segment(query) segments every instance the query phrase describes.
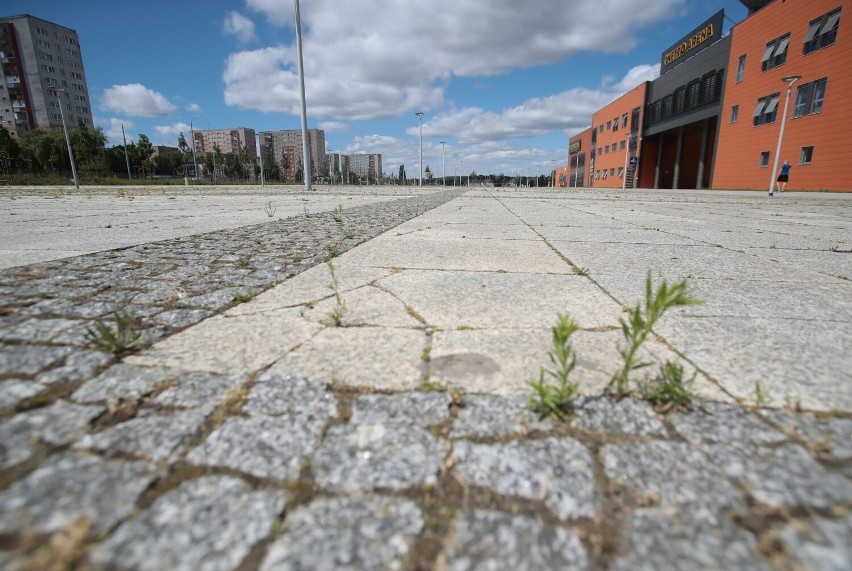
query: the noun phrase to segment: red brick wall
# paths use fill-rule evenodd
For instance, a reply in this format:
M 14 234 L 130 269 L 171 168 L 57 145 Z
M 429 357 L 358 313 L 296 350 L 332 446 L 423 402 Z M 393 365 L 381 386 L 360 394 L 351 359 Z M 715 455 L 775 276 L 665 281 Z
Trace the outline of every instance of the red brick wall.
M 787 85 L 780 79 L 785 76 L 802 75 L 791 91 L 780 163 L 787 159 L 792 165 L 788 190 L 852 190 L 852 63 L 852 0 L 776 0 L 733 28 L 732 47 L 720 120 L 720 131 L 712 184 L 714 188 L 768 189 L 781 125 Z M 843 6 L 835 43 L 803 56 L 803 43 L 810 21 Z M 797 86 L 828 77 L 823 107 L 821 113 L 792 118 Z M 761 59 L 767 43 L 790 32 L 786 63 L 765 72 L 761 71 Z M 753 114 L 758 98 L 781 92 L 775 123 L 753 126 Z M 801 147 L 814 146 L 812 163 L 799 165 Z M 739 57 L 744 54 L 747 58 L 743 82 L 736 82 Z M 760 152 L 769 151 L 768 167 L 759 167 Z M 734 124 L 730 122 L 731 107 L 739 105 L 739 118 Z

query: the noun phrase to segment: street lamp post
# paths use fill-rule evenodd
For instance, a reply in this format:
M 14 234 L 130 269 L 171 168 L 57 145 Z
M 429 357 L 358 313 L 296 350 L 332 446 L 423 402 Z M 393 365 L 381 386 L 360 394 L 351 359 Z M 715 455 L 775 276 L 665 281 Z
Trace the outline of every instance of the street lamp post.
M 794 76 L 787 76 L 782 78 L 782 81 L 788 83 L 780 130 L 779 133 L 774 162 L 771 179 L 770 179 L 768 192 L 769 196 L 774 196 L 775 180 L 781 152 L 787 114 L 790 95 L 793 84 L 802 76 L 796 75 Z
M 264 174 L 263 161 L 263 150 L 261 138 L 261 134 L 257 132 L 258 144 L 258 151 L 260 163 L 261 186 L 265 186 Z
M 419 162 L 420 160 L 419 169 L 420 174 L 419 177 L 419 186 L 422 187 L 423 172 L 422 157 L 422 118 L 424 114 L 423 112 L 416 112 L 419 122 Z
M 125 132 L 123 122 L 122 124 L 122 134 L 124 146 L 124 153 L 125 157 L 128 176 L 128 180 L 132 179 L 129 158 L 127 150 L 127 146 Z
M 75 188 L 79 190 L 79 181 L 77 173 L 72 149 L 67 129 L 65 122 L 62 101 L 57 94 L 57 98 L 59 102 L 60 112 L 62 123 L 71 165 Z M 56 92 L 63 92 L 67 93 L 67 90 L 63 89 L 57 89 Z
M 445 160 L 445 141 L 441 141 L 440 143 L 442 147 L 442 186 L 446 186 Z
M 302 38 L 299 0 L 294 0 L 298 65 L 300 80 L 301 127 L 302 131 L 303 160 L 304 182 L 305 191 L 311 191 L 311 161 L 308 134 L 306 104 L 302 42 Z
M 195 147 L 195 143 L 193 131 L 193 123 L 194 119 L 202 116 L 200 113 L 191 119 L 190 128 L 190 132 L 192 147 L 193 161 L 195 174 L 193 179 L 198 180 L 198 172 L 196 154 Z

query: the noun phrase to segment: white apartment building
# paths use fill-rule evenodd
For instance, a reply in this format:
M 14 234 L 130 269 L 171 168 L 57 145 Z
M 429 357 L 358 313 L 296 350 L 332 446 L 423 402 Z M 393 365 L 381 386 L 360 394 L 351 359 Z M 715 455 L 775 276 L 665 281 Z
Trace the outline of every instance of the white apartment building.
M 70 130 L 81 120 L 87 126 L 93 126 L 91 105 L 78 35 L 74 30 L 30 15 L 0 17 L 0 68 L 2 75 L 0 82 L 0 122 L 14 137 L 20 137 L 30 130 L 40 128 L 62 130 L 63 120 Z
M 289 168 L 287 173 L 282 173 L 282 177 L 286 180 L 293 180 L 300 164 L 303 164 L 303 147 L 301 130 L 281 130 L 277 131 L 260 131 L 260 145 L 265 165 L 269 161 L 280 164 L 283 156 L 288 157 Z M 323 176 L 326 170 L 325 137 L 324 131 L 320 129 L 308 129 L 308 138 L 312 177 Z
M 238 154 L 242 148 L 246 149 L 249 162 L 253 164 L 258 164 L 258 157 L 256 148 L 255 131 L 249 128 L 236 128 L 232 129 L 194 130 L 190 136 L 197 157 L 213 152 L 217 146 L 223 154 Z

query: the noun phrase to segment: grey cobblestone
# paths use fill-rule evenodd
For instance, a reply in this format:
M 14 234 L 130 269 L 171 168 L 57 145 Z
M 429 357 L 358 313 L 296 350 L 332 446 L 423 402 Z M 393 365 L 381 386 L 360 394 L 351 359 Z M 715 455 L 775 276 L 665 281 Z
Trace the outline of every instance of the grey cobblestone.
M 449 450 L 448 442 L 434 436 L 425 430 L 414 426 L 377 424 L 335 425 L 328 432 L 314 459 L 313 468 L 317 484 L 326 489 L 344 492 L 369 491 L 375 489 L 399 489 L 436 484 L 441 463 Z
M 154 402 L 162 406 L 180 408 L 191 408 L 203 406 L 215 406 L 231 391 L 241 384 L 243 379 L 235 375 L 222 375 L 206 372 L 190 372 L 180 374 L 173 384 L 157 396 Z
M 788 524 L 779 530 L 776 536 L 783 545 L 786 553 L 790 554 L 803 568 L 825 571 L 843 571 L 852 568 L 852 514 L 847 514 L 839 519 L 833 520 L 820 517 Z
M 523 395 L 515 395 L 504 397 L 500 397 L 489 395 L 466 395 L 449 434 L 454 438 L 498 438 L 514 435 L 522 435 L 534 430 L 549 430 L 553 425 L 549 419 L 540 419 L 538 415 L 527 406 L 527 397 Z
M 489 488 L 500 494 L 543 502 L 555 515 L 564 520 L 582 517 L 593 517 L 600 506 L 600 500 L 597 492 L 592 459 L 587 449 L 580 443 L 572 439 L 547 438 L 542 440 L 524 441 L 513 441 L 503 444 L 474 444 L 457 440 L 453 452 L 458 461 L 456 469 L 467 484 Z
M 678 413 L 671 415 L 671 421 L 677 431 L 689 441 L 696 444 L 701 443 L 735 442 L 744 443 L 762 444 L 779 443 L 787 439 L 785 434 L 772 428 L 761 420 L 756 414 L 748 410 L 728 404 L 711 402 L 707 403 L 690 414 Z
M 625 554 L 618 558 L 610 569 L 614 571 L 656 570 L 665 569 L 689 571 L 697 569 L 717 569 L 751 571 L 770 571 L 771 567 L 760 557 L 754 537 L 747 532 L 737 528 L 722 515 L 709 513 L 696 517 L 683 513 L 676 516 L 659 509 L 639 509 L 631 517 L 625 528 L 626 542 Z
M 644 436 L 664 436 L 668 433 L 662 422 L 658 419 L 651 406 L 646 402 L 628 398 L 617 401 L 603 397 L 579 398 L 571 422 L 571 426 L 589 432 L 621 435 Z
M 452 398 L 446 393 L 432 392 L 413 392 L 393 395 L 365 395 L 358 398 L 353 402 L 350 424 L 382 424 L 386 425 L 405 424 L 414 424 L 421 427 L 435 426 L 444 423 L 450 419 L 449 406 Z
M 840 417 L 821 418 L 808 413 L 800 413 L 794 414 L 784 409 L 767 409 L 761 412 L 766 418 L 775 423 L 787 433 L 797 436 L 805 441 L 808 446 L 821 457 L 834 460 L 852 460 L 852 419 Z
M 337 415 L 337 399 L 325 384 L 302 378 L 266 373 L 259 377 L 249 393 L 248 400 L 243 408 L 243 412 L 254 415 L 277 415 L 300 414 L 326 421 Z
M 111 367 L 92 380 L 85 384 L 73 394 L 72 398 L 80 402 L 97 402 L 112 399 L 136 399 L 151 392 L 168 381 L 175 379 L 178 375 L 178 371 L 171 369 L 156 367 L 148 368 L 130 364 L 120 363 Z
M 190 451 L 187 458 L 190 463 L 205 466 L 219 466 L 241 471 L 258 477 L 282 480 L 294 480 L 299 477 L 300 471 L 318 444 L 325 421 L 301 415 L 282 417 L 233 417 L 228 419 L 209 436 L 204 443 Z
M 137 497 L 155 477 L 155 467 L 149 463 L 108 460 L 81 454 L 62 454 L 48 459 L 38 469 L 0 493 L 0 534 L 22 531 L 26 529 L 44 533 L 52 533 L 83 518 L 87 518 L 94 532 L 101 533 L 109 529 L 132 511 Z
M 45 387 L 34 382 L 17 379 L 8 379 L 10 380 L 0 381 L 0 411 L 13 408 L 23 401 L 36 395 L 45 390 Z
M 562 569 L 589 570 L 589 562 L 584 548 L 578 537 L 565 529 L 545 525 L 531 518 L 481 510 L 462 513 L 458 518 L 457 529 L 446 557 L 446 568 L 452 571 L 523 569 L 529 571 Z
M 260 567 L 261 571 L 319 569 L 353 570 L 380 569 L 396 570 L 403 569 L 404 562 L 413 548 L 415 538 L 424 528 L 424 520 L 418 507 L 410 500 L 378 496 L 349 498 L 324 498 L 316 500 L 308 506 L 297 508 L 285 520 L 283 535 L 271 545 L 265 559 Z
M 254 545 L 268 534 L 273 520 L 283 510 L 285 503 L 283 493 L 269 490 L 253 490 L 245 483 L 237 478 L 221 476 L 206 476 L 183 484 L 158 499 L 136 518 L 124 524 L 101 545 L 93 550 L 89 561 L 97 565 L 144 570 L 226 571 L 235 568 Z

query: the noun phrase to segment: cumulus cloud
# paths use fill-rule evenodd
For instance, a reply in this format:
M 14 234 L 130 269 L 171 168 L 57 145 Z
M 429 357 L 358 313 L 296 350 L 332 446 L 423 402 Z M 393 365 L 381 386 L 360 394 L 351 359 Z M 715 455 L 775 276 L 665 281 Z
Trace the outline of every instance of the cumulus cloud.
M 302 4 L 306 89 L 314 116 L 340 120 L 379 119 L 396 117 L 416 110 L 429 111 L 444 106 L 444 91 L 453 77 L 486 77 L 518 68 L 529 68 L 562 60 L 585 51 L 625 52 L 634 47 L 636 31 L 672 17 L 687 0 L 602 0 L 572 3 L 572 10 L 566 10 L 564 0 L 537 0 L 534 11 L 516 0 L 490 0 L 483 2 L 459 2 L 455 0 L 433 0 L 429 2 L 388 2 L 384 0 L 361 0 L 355 3 L 332 0 L 314 0 Z M 223 74 L 227 104 L 260 111 L 298 114 L 299 88 L 294 46 L 281 45 L 232 54 L 227 60 Z M 279 25 L 293 25 L 293 3 L 276 0 L 247 0 L 247 7 Z M 615 14 L 631 14 L 622 19 Z
M 155 144 L 158 144 L 176 147 L 178 139 L 180 133 L 183 132 L 188 141 L 189 139 L 190 125 L 182 122 L 178 122 L 171 125 L 162 125 L 154 126 L 153 129 L 155 137 Z
M 247 43 L 253 40 L 255 36 L 255 26 L 252 20 L 236 11 L 231 11 L 225 18 L 223 25 L 224 32 L 237 38 L 243 43 Z
M 104 133 L 107 137 L 111 146 L 123 145 L 122 130 L 123 125 L 128 144 L 136 139 L 134 131 L 135 127 L 133 121 L 112 117 L 105 120 L 99 118 L 96 122 L 104 128 Z
M 186 106 L 186 110 L 192 113 L 194 113 L 198 114 L 203 113 L 203 109 L 196 103 L 190 103 L 190 104 Z
M 165 117 L 177 108 L 161 94 L 137 83 L 122 85 L 115 85 L 104 90 L 101 100 L 101 109 L 130 116 L 153 117 Z

